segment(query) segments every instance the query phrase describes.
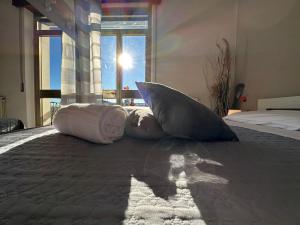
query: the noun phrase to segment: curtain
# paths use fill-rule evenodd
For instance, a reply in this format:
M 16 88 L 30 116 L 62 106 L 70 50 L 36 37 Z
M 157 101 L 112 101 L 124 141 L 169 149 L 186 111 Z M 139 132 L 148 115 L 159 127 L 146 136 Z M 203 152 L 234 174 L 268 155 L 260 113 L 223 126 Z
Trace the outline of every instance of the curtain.
M 28 4 L 29 3 L 36 9 L 58 26 L 65 32 L 73 38 L 74 38 L 75 26 L 75 19 L 74 8 L 75 0 L 27 0 Z M 90 0 L 93 1 L 97 1 L 95 0 Z M 99 6 L 100 8 L 100 4 L 99 2 Z
M 73 40 L 68 34 L 64 33 L 62 39 L 63 50 L 62 55 L 62 68 L 61 72 L 62 90 L 62 104 L 68 104 L 76 102 L 87 103 L 102 102 L 101 73 L 100 50 L 100 35 L 101 15 L 100 4 L 98 1 L 78 0 L 74 0 L 75 14 L 75 34 Z
M 67 33 L 63 32 L 62 37 L 62 54 L 61 75 L 61 104 L 70 104 L 76 102 L 76 76 L 75 78 L 76 71 L 75 60 L 76 62 L 75 49 L 75 42 Z
M 62 41 L 62 54 L 61 77 L 61 84 L 62 104 L 68 104 L 76 102 L 102 102 L 101 74 L 100 43 L 101 7 L 101 0 L 62 0 L 58 1 L 52 0 L 27 0 L 31 4 L 63 30 Z

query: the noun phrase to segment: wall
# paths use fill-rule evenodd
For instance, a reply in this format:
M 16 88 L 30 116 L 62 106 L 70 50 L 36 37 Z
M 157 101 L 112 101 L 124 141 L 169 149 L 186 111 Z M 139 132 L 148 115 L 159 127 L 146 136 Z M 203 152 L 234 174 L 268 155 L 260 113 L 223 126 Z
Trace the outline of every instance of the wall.
M 216 42 L 224 38 L 228 39 L 231 45 L 233 54 L 235 54 L 236 32 L 237 0 L 190 0 L 186 1 L 178 0 L 163 0 L 157 9 L 156 42 L 156 60 L 155 62 L 156 72 L 153 76 L 153 80 L 170 86 L 180 90 L 185 93 L 200 100 L 203 104 L 210 105 L 209 94 L 204 75 L 206 74 L 209 79 L 213 78 L 214 71 L 210 70 L 209 61 L 216 58 L 217 54 Z
M 233 66 L 233 73 L 235 77 L 235 84 L 242 82 L 246 84 L 245 94 L 249 99 L 242 107 L 247 110 L 256 110 L 257 99 L 264 98 L 300 95 L 300 65 L 299 61 L 300 49 L 300 0 L 294 0 L 191 0 L 187 1 L 175 0 L 163 0 L 157 9 L 157 25 L 154 30 L 156 34 L 154 50 L 156 56 L 152 80 L 169 85 L 197 98 L 202 102 L 209 106 L 209 94 L 204 76 L 205 73 L 210 80 L 213 76 L 213 71 L 207 66 L 208 62 L 216 57 L 215 43 L 224 37 L 228 39 L 232 47 L 232 52 L 236 57 Z
M 27 123 L 27 127 L 34 127 L 36 122 L 35 119 L 35 101 L 34 80 L 34 53 L 33 38 L 34 40 L 33 33 L 33 17 L 31 12 L 27 10 L 24 9 L 24 43 L 24 60 L 25 82 L 26 104 Z
M 20 119 L 24 122 L 27 127 L 34 126 L 33 122 L 34 112 L 34 103 L 32 97 L 33 93 L 31 89 L 33 84 L 29 81 L 34 79 L 32 71 L 33 65 L 33 61 L 27 60 L 23 65 L 25 78 L 30 80 L 25 84 L 26 91 L 21 93 L 20 89 L 21 85 L 20 70 L 20 60 L 19 29 L 19 9 L 11 5 L 11 0 L 2 0 L 0 3 L 0 66 L 0 95 L 3 95 L 7 97 L 7 116 Z M 32 14 L 28 12 L 24 12 L 24 22 L 25 24 L 24 29 L 25 37 L 27 32 L 28 35 L 32 34 Z M 28 39 L 24 39 L 24 48 L 26 56 L 32 55 L 32 46 L 27 46 L 31 43 Z
M 299 59 L 300 53 L 300 0 L 239 0 L 239 7 L 237 37 L 236 79 L 236 82 L 243 82 L 246 84 L 245 95 L 249 98 L 243 109 L 256 109 L 256 103 L 258 98 L 280 97 L 287 96 L 300 95 L 300 63 Z

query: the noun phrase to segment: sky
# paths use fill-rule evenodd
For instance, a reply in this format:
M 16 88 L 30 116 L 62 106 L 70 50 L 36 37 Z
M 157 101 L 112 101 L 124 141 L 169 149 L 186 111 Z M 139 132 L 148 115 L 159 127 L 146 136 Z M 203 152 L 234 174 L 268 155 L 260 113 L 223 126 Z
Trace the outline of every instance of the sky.
M 61 57 L 62 59 L 61 37 L 50 37 L 50 88 L 53 89 L 61 89 Z
M 123 69 L 123 87 L 125 86 L 129 86 L 129 89 L 137 89 L 135 82 L 136 81 L 145 81 L 145 67 L 146 69 L 145 62 L 146 64 L 145 55 L 145 40 L 146 42 L 145 36 L 124 36 L 122 45 L 123 47 L 123 52 L 127 53 L 132 59 L 132 68 L 127 69 Z
M 135 81 L 145 81 L 145 65 L 146 61 L 145 56 L 145 52 L 146 40 L 145 36 L 123 36 L 122 43 L 123 49 L 123 53 L 126 53 L 127 61 L 125 59 L 125 64 L 131 63 L 130 67 L 128 65 L 123 68 L 123 78 L 122 87 L 128 86 L 131 90 L 136 89 Z M 117 58 L 116 51 L 116 41 L 117 41 L 115 36 L 101 36 L 101 59 L 102 77 L 102 89 L 115 90 L 116 88 L 116 60 L 119 56 Z M 61 42 L 61 37 L 50 37 L 50 85 L 51 89 L 61 89 L 61 57 L 62 53 Z

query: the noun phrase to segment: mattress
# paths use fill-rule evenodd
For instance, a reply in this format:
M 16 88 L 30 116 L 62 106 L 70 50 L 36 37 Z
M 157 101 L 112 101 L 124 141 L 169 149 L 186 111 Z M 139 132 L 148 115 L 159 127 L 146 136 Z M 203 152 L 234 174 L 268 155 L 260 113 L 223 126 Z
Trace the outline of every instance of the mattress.
M 285 137 L 240 127 L 233 127 L 241 142 L 225 142 L 205 143 L 169 138 L 157 141 L 146 141 L 125 137 L 113 144 L 107 145 L 93 144 L 73 137 L 60 134 L 51 127 L 43 127 L 0 136 L 0 224 L 20 224 L 24 225 L 45 224 L 79 224 L 98 225 L 122 224 L 129 225 L 134 224 L 219 225 L 297 225 L 300 220 L 300 141 Z

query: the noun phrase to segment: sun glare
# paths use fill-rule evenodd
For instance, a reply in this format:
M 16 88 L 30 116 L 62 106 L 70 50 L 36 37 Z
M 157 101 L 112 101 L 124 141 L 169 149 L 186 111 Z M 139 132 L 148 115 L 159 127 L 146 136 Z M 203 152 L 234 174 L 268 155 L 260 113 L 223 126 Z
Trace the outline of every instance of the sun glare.
M 133 63 L 132 58 L 128 53 L 122 53 L 119 57 L 119 63 L 123 69 L 127 70 L 132 68 L 133 67 Z

